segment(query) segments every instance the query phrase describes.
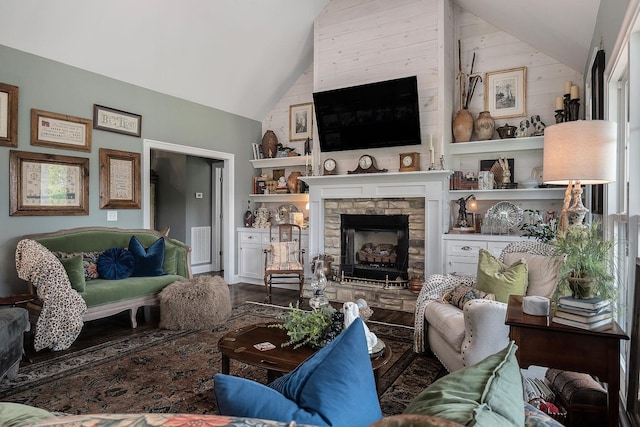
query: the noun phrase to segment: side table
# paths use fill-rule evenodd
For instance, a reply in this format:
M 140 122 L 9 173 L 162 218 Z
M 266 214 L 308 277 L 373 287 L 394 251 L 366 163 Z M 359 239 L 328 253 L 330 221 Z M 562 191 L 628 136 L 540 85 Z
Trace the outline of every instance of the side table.
M 629 338 L 615 321 L 611 324 L 598 330 L 584 330 L 551 322 L 550 316 L 534 316 L 525 314 L 522 310 L 522 296 L 510 295 L 505 323 L 510 326 L 510 336 L 518 346 L 516 354 L 520 367 L 525 368 L 535 365 L 591 374 L 608 383 L 608 425 L 618 427 L 620 375 L 619 357 L 620 349 L 620 340 L 629 340 Z

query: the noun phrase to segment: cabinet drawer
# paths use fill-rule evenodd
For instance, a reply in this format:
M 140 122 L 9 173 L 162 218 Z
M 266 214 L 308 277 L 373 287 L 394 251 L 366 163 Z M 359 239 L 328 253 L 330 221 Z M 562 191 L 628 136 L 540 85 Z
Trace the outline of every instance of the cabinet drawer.
M 487 249 L 487 242 L 447 242 L 447 256 L 476 257 L 477 259 L 479 249 Z
M 261 244 L 261 240 L 263 233 L 257 232 L 240 232 L 239 235 L 241 244 L 242 243 L 248 243 Z M 268 238 L 268 233 L 267 235 L 267 240 Z

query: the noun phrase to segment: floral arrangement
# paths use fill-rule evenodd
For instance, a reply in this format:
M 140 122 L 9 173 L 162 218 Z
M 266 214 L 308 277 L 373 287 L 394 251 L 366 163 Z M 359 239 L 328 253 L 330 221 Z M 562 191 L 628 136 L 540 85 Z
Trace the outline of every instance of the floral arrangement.
M 546 219 L 543 217 L 541 211 L 537 210 L 527 209 L 524 212 L 529 214 L 529 222 L 521 224 L 519 228 L 522 232 L 522 236 L 535 238 L 539 242 L 547 243 L 555 239 L 556 237 L 558 226 L 558 222 L 554 212 L 547 212 Z

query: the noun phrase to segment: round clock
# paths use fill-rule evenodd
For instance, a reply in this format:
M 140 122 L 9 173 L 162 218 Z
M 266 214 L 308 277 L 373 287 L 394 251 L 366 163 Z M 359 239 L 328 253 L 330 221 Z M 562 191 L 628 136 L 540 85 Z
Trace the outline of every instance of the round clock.
M 336 167 L 337 165 L 335 160 L 331 158 L 327 158 L 323 163 L 323 175 L 331 175 L 336 173 Z
M 370 168 L 372 166 L 373 162 L 372 157 L 368 155 L 362 155 L 359 160 L 358 163 L 361 169 L 366 170 Z
M 412 165 L 413 161 L 412 157 L 408 155 L 405 155 L 402 159 L 403 166 L 408 167 Z

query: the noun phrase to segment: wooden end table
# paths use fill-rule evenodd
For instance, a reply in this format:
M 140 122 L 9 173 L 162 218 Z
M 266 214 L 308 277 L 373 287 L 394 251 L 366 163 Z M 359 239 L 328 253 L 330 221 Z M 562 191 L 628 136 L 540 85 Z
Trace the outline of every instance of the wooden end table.
M 522 296 L 511 295 L 509 298 L 505 323 L 510 326 L 510 336 L 518 346 L 516 354 L 520 367 L 525 368 L 534 365 L 591 374 L 608 383 L 608 425 L 618 427 L 620 372 L 619 360 L 620 340 L 629 340 L 629 338 L 615 321 L 611 324 L 597 330 L 584 330 L 551 322 L 551 316 L 534 316 L 526 314 L 522 311 Z
M 299 365 L 315 353 L 317 351 L 305 345 L 294 350 L 293 346 L 281 347 L 289 338 L 286 330 L 268 326 L 272 324 L 277 324 L 282 322 L 268 322 L 255 324 L 231 331 L 222 336 L 218 342 L 218 347 L 221 352 L 222 373 L 229 374 L 230 370 L 230 360 L 232 359 L 255 366 L 265 368 L 267 372 L 268 382 L 271 382 L 281 375 L 292 371 Z M 385 347 L 384 352 L 379 356 L 371 359 L 372 367 L 377 389 L 379 377 L 379 368 L 387 364 L 393 355 L 390 347 Z M 253 345 L 265 342 L 269 342 L 275 345 L 274 349 L 263 351 L 256 349 Z

